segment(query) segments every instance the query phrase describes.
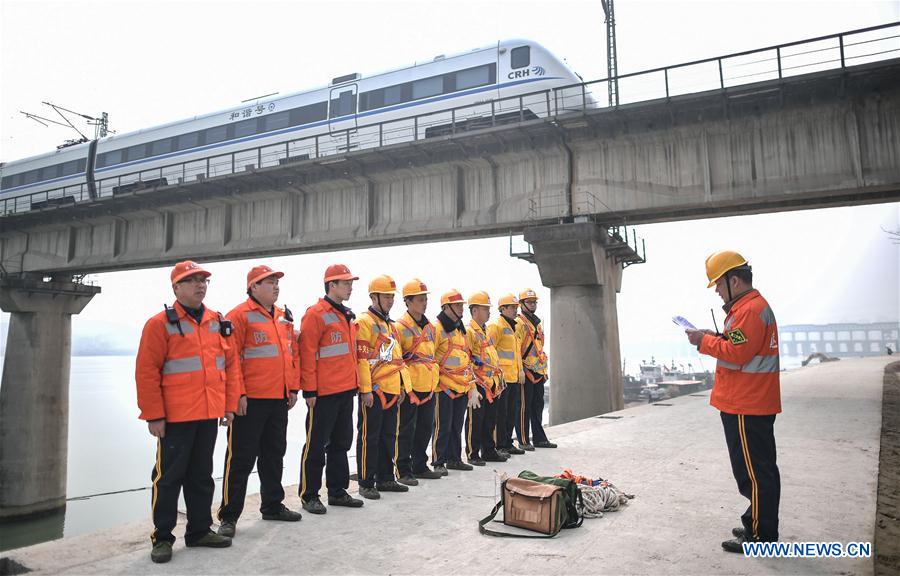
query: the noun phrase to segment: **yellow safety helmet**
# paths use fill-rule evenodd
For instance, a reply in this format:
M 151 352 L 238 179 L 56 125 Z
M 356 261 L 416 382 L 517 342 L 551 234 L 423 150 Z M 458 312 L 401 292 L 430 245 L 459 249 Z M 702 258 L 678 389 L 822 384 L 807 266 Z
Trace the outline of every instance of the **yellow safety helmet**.
M 717 280 L 730 271 L 747 265 L 747 260 L 737 252 L 725 250 L 713 253 L 706 260 L 706 273 L 709 280 L 708 288 L 715 286 Z
M 514 294 L 509 293 L 504 295 L 499 299 L 498 304 L 498 309 L 505 306 L 510 305 L 518 305 L 518 300 Z
M 487 292 L 483 291 L 479 291 L 471 295 L 468 301 L 469 306 L 474 306 L 474 305 L 490 307 L 490 298 Z
M 403 285 L 402 296 L 405 298 L 417 295 L 429 294 L 428 289 L 424 282 L 417 278 L 414 278 Z
M 369 294 L 395 294 L 396 290 L 396 285 L 393 279 L 387 275 L 379 275 L 369 282 Z
M 524 300 L 528 299 L 539 300 L 538 296 L 534 290 L 530 288 L 527 288 L 519 294 L 518 299 L 520 303 Z
M 441 306 L 449 304 L 465 304 L 466 302 L 462 295 L 459 291 L 455 289 L 451 289 L 450 291 L 444 293 L 441 297 L 440 302 Z

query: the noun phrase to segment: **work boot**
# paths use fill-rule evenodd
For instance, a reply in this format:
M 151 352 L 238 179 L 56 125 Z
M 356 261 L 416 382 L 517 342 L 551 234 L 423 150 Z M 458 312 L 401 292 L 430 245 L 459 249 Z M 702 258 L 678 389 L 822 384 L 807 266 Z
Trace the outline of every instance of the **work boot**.
M 519 448 L 523 450 L 528 452 L 533 451 L 535 451 L 535 447 L 531 444 L 530 443 L 526 443 L 522 444 L 520 442 L 519 447 Z
M 741 527 L 737 527 L 732 529 L 731 534 L 736 538 L 744 538 L 746 537 L 746 533 L 745 529 L 742 525 Z
M 298 512 L 292 511 L 282 504 L 280 504 L 276 512 L 262 513 L 262 520 L 269 520 L 291 522 L 301 521 L 302 515 Z
M 322 503 L 318 496 L 306 502 L 303 502 L 302 505 L 303 509 L 312 514 L 319 515 L 327 513 L 327 509 Z
M 490 462 L 505 462 L 509 457 L 508 455 L 504 457 L 499 451 L 495 451 L 491 452 L 484 453 L 483 461 Z
M 221 520 L 217 533 L 221 536 L 232 538 L 236 535 L 236 521 Z
M 445 474 L 442 474 L 437 471 L 433 471 L 427 468 L 425 470 L 418 472 L 414 473 L 415 478 L 424 479 L 439 479 Z
M 460 461 L 451 461 L 446 464 L 446 468 L 449 469 L 464 471 L 469 471 L 473 470 L 473 467 Z
M 361 508 L 365 504 L 362 500 L 354 498 L 345 492 L 343 495 L 335 497 L 329 495 L 328 500 L 328 504 L 332 506 L 337 506 L 353 508 Z
M 197 540 L 185 543 L 186 547 L 201 547 L 220 548 L 231 547 L 232 542 L 231 538 L 220 535 L 210 530 L 203 536 Z
M 538 448 L 557 448 L 557 444 L 547 441 L 539 441 L 541 442 L 536 442 L 535 441 L 534 446 Z
M 487 465 L 485 460 L 480 458 L 481 457 L 476 457 L 468 459 L 469 464 L 473 465 L 474 466 L 483 466 Z
M 407 486 L 418 486 L 418 480 L 412 475 L 407 474 L 401 477 L 398 482 Z
M 511 446 L 506 448 L 505 447 L 504 451 L 511 455 L 519 455 L 526 454 L 524 450 L 518 447 L 514 446 Z
M 150 556 L 153 563 L 166 563 L 170 561 L 172 556 L 172 544 L 167 541 L 162 541 L 154 544 L 152 548 Z
M 747 541 L 743 537 L 739 537 L 731 540 L 726 540 L 721 543 L 723 549 L 728 552 L 735 553 L 739 553 L 743 554 L 743 548 L 742 544 Z
M 446 476 L 448 475 L 448 471 L 446 466 L 442 464 L 439 464 L 434 466 L 434 473 L 438 474 L 441 476 Z
M 364 498 L 372 500 L 378 500 L 381 496 L 377 488 L 371 487 L 359 486 L 359 494 Z
M 377 482 L 376 485 L 377 490 L 381 492 L 408 492 L 409 490 L 408 486 L 403 485 L 392 479 L 384 482 Z

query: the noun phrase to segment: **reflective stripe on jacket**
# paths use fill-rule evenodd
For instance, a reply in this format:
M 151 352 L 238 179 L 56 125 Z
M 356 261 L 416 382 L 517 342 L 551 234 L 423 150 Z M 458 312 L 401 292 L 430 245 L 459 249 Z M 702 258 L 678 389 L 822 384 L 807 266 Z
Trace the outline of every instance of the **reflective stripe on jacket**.
M 178 315 L 181 333 L 176 325 L 170 324 L 164 311 L 151 317 L 144 326 L 137 355 L 135 375 L 140 418 L 146 421 L 164 419 L 169 422 L 180 422 L 220 418 L 227 412 L 236 412 L 240 391 L 240 368 L 237 356 L 229 345 L 228 339 L 219 334 L 219 314 L 206 308 L 199 326 L 177 301 L 173 306 Z
M 419 327 L 412 316 L 407 312 L 397 321 L 401 347 L 404 361 L 411 378 L 413 391 L 425 394 L 433 392 L 437 387 L 439 379 L 439 372 L 435 355 L 435 327 L 429 323 L 423 328 Z
M 544 351 L 544 333 L 540 321 L 536 326 L 523 314 L 519 314 L 516 330 L 521 346 L 522 360 L 524 367 L 537 374 L 547 375 L 548 369 L 548 362 L 546 353 Z
M 499 361 L 506 383 L 515 383 L 519 381 L 519 374 L 523 368 L 520 342 L 515 332 L 506 319 L 502 316 L 487 326 L 487 333 L 493 341 L 499 357 Z
M 705 334 L 699 346 L 700 352 L 714 357 L 718 360 L 710 403 L 722 412 L 747 415 L 769 415 L 781 412 L 779 350 L 777 325 L 773 312 L 766 301 L 757 290 L 752 290 L 735 300 L 726 317 L 723 337 Z
M 289 392 L 299 391 L 299 374 L 298 367 L 295 363 L 295 351 L 296 343 L 293 324 L 285 318 L 283 309 L 274 306 L 274 317 L 257 302 L 250 298 L 228 313 L 227 318 L 232 322 L 233 328 L 231 343 L 241 362 L 242 385 L 241 392 L 250 398 L 271 399 L 286 398 Z
M 301 322 L 300 345 L 301 388 L 305 395 L 313 395 L 324 396 L 357 389 L 358 382 L 356 345 L 356 326 L 322 297 L 315 305 L 308 308 Z

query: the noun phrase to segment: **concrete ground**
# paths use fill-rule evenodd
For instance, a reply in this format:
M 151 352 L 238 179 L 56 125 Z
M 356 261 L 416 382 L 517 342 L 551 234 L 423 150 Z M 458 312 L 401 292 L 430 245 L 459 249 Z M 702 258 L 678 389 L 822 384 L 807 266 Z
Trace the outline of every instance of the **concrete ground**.
M 498 496 L 498 479 L 492 467 L 456 473 L 437 481 L 425 481 L 406 494 L 387 494 L 359 510 L 329 509 L 328 515 L 316 517 L 305 513 L 301 523 L 285 524 L 261 521 L 256 497 L 250 497 L 233 546 L 226 550 L 185 549 L 179 540 L 171 563 L 157 566 L 149 561 L 150 522 L 138 522 L 115 529 L 10 551 L 7 556 L 37 573 L 222 574 L 273 573 L 384 574 L 872 574 L 872 559 L 751 559 L 723 552 L 720 547 L 748 503 L 735 488 L 718 415 L 703 393 L 554 427 L 548 432 L 560 449 L 533 451 L 494 468 L 514 475 L 525 468 L 548 476 L 568 467 L 583 475 L 603 476 L 637 497 L 626 507 L 548 540 L 497 539 L 478 534 L 476 521 L 490 511 Z M 784 412 L 775 423 L 782 483 L 781 536 L 783 541 L 872 542 L 874 530 L 883 373 L 888 358 L 842 360 L 782 374 Z M 295 487 L 291 487 L 286 504 L 299 510 Z

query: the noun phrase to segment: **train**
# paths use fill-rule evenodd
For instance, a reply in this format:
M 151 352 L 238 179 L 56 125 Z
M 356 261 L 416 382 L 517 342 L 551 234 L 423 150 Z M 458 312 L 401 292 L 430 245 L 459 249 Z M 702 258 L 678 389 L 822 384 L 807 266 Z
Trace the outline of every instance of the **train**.
M 357 73 L 336 77 L 326 86 L 282 96 L 276 95 L 215 112 L 133 132 L 96 139 L 32 157 L 0 164 L 0 213 L 22 212 L 130 192 L 140 188 L 165 186 L 237 172 L 418 139 L 438 137 L 507 122 L 539 118 L 596 105 L 594 98 L 583 86 L 580 78 L 568 65 L 534 41 L 513 38 L 463 53 L 437 56 L 425 62 L 364 77 Z

